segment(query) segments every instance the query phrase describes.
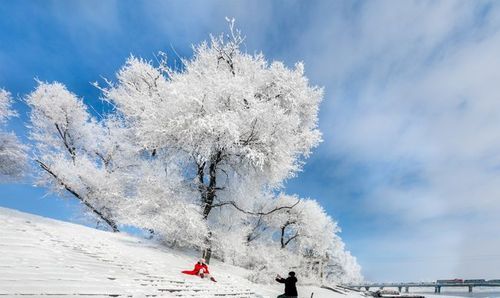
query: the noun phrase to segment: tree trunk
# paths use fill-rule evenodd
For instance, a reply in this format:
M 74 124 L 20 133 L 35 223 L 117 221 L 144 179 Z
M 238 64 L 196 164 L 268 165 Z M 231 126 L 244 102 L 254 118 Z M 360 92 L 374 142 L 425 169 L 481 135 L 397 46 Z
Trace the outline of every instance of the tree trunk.
M 211 159 L 209 166 L 209 176 L 208 187 L 204 183 L 204 169 L 205 163 L 198 165 L 198 179 L 202 187 L 199 188 L 201 193 L 201 200 L 204 205 L 203 212 L 203 217 L 206 221 L 213 207 L 213 204 L 216 196 L 217 184 L 217 167 L 220 161 L 222 156 L 222 152 L 218 151 L 216 155 Z M 211 237 L 211 232 L 209 232 L 205 240 L 206 247 L 201 254 L 208 264 L 210 260 L 212 252 Z
M 205 260 L 206 260 L 206 264 L 208 265 L 210 261 L 211 257 L 212 251 L 210 247 L 206 248 L 203 252 L 203 255 L 202 255 Z
M 209 184 L 206 190 L 205 199 L 205 204 L 203 212 L 203 215 L 204 219 L 207 219 L 209 214 L 212 209 L 214 200 L 216 195 L 216 174 L 217 164 L 216 162 L 212 162 L 209 167 Z
M 281 227 L 281 233 L 280 242 L 282 250 L 284 247 L 285 249 L 286 244 L 285 246 L 285 242 L 284 240 L 285 230 L 286 226 L 285 225 Z
M 202 258 L 204 258 L 206 262 L 207 266 L 210 262 L 210 261 L 212 253 L 212 249 L 211 238 L 212 234 L 213 233 L 209 232 L 205 239 L 206 248 L 202 251 Z

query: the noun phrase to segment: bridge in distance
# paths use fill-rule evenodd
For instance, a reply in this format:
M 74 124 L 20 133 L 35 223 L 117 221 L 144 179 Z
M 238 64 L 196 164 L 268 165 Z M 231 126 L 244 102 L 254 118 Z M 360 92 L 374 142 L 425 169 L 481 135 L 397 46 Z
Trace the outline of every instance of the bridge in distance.
M 397 288 L 400 292 L 404 289 L 407 294 L 410 288 L 434 288 L 434 293 L 441 293 L 441 288 L 448 287 L 458 287 L 467 288 L 468 292 L 472 292 L 474 287 L 500 287 L 500 280 L 475 280 L 467 281 L 468 280 L 460 282 L 418 282 L 396 283 L 370 283 L 348 284 L 344 286 L 357 289 L 366 289 L 368 292 L 370 288 L 376 288 L 380 289 L 389 288 Z

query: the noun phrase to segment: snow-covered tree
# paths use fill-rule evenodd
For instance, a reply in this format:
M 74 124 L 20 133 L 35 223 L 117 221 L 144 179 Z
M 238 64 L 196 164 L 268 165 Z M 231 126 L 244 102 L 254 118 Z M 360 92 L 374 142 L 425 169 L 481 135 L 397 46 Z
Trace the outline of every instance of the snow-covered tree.
M 322 98 L 322 89 L 310 86 L 301 63 L 297 63 L 292 70 L 280 62 L 267 63 L 262 54 L 251 55 L 239 50 L 244 38 L 231 27 L 231 33 L 228 41 L 222 36 L 212 37 L 211 41 L 195 47 L 193 59 L 183 60 L 183 68 L 179 70 L 170 69 L 165 62 L 156 67 L 144 60 L 131 57 L 117 75 L 119 81 L 105 90 L 105 95 L 132 124 L 144 148 L 178 156 L 185 173 L 199 193 L 199 199 L 203 209 L 203 217 L 208 219 L 214 205 L 219 205 L 224 192 L 230 187 L 229 183 L 242 177 L 250 177 L 261 182 L 253 192 L 281 186 L 283 180 L 293 176 L 301 167 L 302 161 L 320 141 L 321 137 L 317 125 L 318 106 Z
M 122 184 L 123 178 L 119 175 L 113 175 L 113 169 L 119 166 L 115 162 L 114 158 L 120 150 L 117 150 L 119 143 L 113 144 L 114 137 L 108 133 L 114 131 L 100 125 L 88 112 L 84 103 L 59 83 L 44 83 L 40 82 L 37 88 L 27 96 L 26 101 L 31 108 L 30 118 L 31 122 L 30 137 L 36 144 L 35 161 L 40 168 L 39 184 L 50 187 L 54 191 L 70 194 L 77 199 L 96 217 L 114 231 L 118 231 L 116 220 L 116 215 L 111 207 L 118 204 L 118 199 L 123 194 Z
M 36 143 L 36 162 L 40 167 L 39 185 L 50 187 L 54 191 L 71 195 L 79 200 L 98 221 L 103 222 L 114 231 L 118 231 L 118 224 L 131 225 L 151 231 L 168 243 L 183 246 L 201 245 L 200 240 L 206 232 L 205 225 L 198 205 L 193 203 L 189 195 L 190 189 L 183 183 L 180 175 L 174 164 L 170 165 L 164 160 L 155 157 L 156 153 L 146 150 L 137 142 L 135 133 L 122 120 L 118 115 L 112 113 L 98 120 L 89 113 L 86 105 L 60 83 L 41 83 L 26 99 L 31 108 L 31 137 Z
M 202 218 L 200 206 L 193 199 L 192 190 L 186 186 L 175 165 L 166 165 L 164 161 L 149 158 L 140 161 L 133 171 L 134 178 L 130 186 L 134 191 L 128 194 L 129 198 L 122 206 L 120 223 L 152 231 L 157 238 L 171 246 L 180 247 L 202 247 L 204 238 L 207 232 L 206 223 Z
M 358 263 L 355 257 L 351 255 L 350 251 L 345 250 L 344 244 L 341 242 L 337 242 L 342 247 L 333 247 L 328 250 L 328 257 L 327 262 L 322 264 L 324 267 L 324 274 L 322 277 L 324 280 L 337 282 L 338 283 L 352 283 L 361 282 L 363 278 L 361 271 L 361 267 Z
M 306 282 L 315 283 L 320 283 L 324 281 L 335 282 L 342 282 L 358 280 L 361 278 L 360 269 L 355 259 L 345 250 L 345 246 L 338 234 L 340 230 L 337 224 L 314 199 L 300 199 L 296 196 L 281 194 L 271 203 L 280 206 L 287 206 L 299 202 L 292 208 L 281 209 L 266 216 L 255 217 L 246 231 L 250 231 L 247 238 L 248 249 L 244 252 L 251 257 L 250 263 L 243 263 L 255 273 L 250 277 L 256 281 L 265 282 L 261 277 L 283 269 L 294 270 L 300 273 L 301 279 Z M 265 254 L 273 257 L 265 258 L 259 256 Z M 272 206 L 265 206 L 264 209 L 272 208 Z
M 12 102 L 10 93 L 0 88 L 0 183 L 3 182 L 18 180 L 23 176 L 27 167 L 27 147 L 21 143 L 14 133 L 9 133 L 1 129 L 5 124 L 8 119 L 17 115 L 11 107 Z
M 0 123 L 4 123 L 8 118 L 18 115 L 11 109 L 11 96 L 9 92 L 3 89 L 0 89 Z
M 79 199 L 93 215 L 117 232 L 119 225 L 130 225 L 146 230 L 169 245 L 200 248 L 208 260 L 213 252 L 220 259 L 252 270 L 252 280 L 261 281 L 283 269 L 298 270 L 305 281 L 352 281 L 360 278 L 360 268 L 338 235 L 340 231 L 336 223 L 314 199 L 303 199 L 282 193 L 284 181 L 297 173 L 313 148 L 322 140 L 317 125 L 318 106 L 322 98 L 322 90 L 309 84 L 301 62 L 290 69 L 280 62 L 267 62 L 262 54 L 251 55 L 240 50 L 243 39 L 230 22 L 230 35 L 218 36 L 195 47 L 193 58 L 182 60 L 182 69 L 171 69 L 163 55 L 159 65 L 131 56 L 117 75 L 117 82 L 106 81 L 107 87 L 102 88 L 104 99 L 114 106 L 107 115 L 92 116 L 83 102 L 59 83 L 41 83 L 26 99 L 31 108 L 31 137 L 36 145 L 35 160 L 40 166 L 40 184 Z

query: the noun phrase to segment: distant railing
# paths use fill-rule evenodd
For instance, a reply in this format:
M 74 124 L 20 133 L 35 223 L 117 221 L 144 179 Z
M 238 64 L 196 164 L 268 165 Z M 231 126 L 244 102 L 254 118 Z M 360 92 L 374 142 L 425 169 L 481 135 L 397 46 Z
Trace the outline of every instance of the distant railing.
M 475 280 L 464 280 L 466 281 L 458 280 L 459 281 L 451 280 L 447 280 L 432 282 L 408 282 L 400 283 L 396 282 L 392 283 L 368 283 L 348 284 L 344 284 L 343 286 L 356 289 L 364 289 L 368 291 L 371 288 L 376 288 L 380 289 L 389 288 L 397 288 L 400 292 L 404 289 L 408 293 L 410 288 L 419 287 L 431 287 L 435 289 L 435 293 L 440 293 L 442 287 L 463 287 L 468 288 L 469 293 L 470 291 L 471 293 L 474 287 L 500 287 L 500 280 L 486 280 L 479 279 Z

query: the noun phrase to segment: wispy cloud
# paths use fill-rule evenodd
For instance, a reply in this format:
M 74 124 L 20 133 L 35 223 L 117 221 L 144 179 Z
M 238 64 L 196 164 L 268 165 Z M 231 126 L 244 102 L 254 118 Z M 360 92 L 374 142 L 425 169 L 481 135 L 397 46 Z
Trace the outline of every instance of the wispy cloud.
M 491 264 L 500 266 L 499 243 L 500 230 L 493 228 L 500 226 L 498 215 L 500 208 L 500 103 L 498 83 L 500 79 L 500 20 L 499 7 L 490 2 L 428 1 L 408 2 L 372 1 L 335 9 L 322 6 L 317 12 L 329 11 L 330 18 L 320 17 L 308 27 L 299 51 L 305 54 L 309 74 L 327 86 L 328 98 L 324 105 L 321 124 L 325 133 L 326 147 L 322 152 L 326 156 L 342 156 L 345 163 L 367 165 L 367 172 L 360 172 L 359 187 L 364 189 L 362 200 L 366 215 L 397 223 L 383 232 L 368 233 L 362 236 L 373 249 L 362 253 L 368 277 L 379 279 L 393 279 L 397 276 L 392 271 L 380 273 L 385 267 L 401 273 L 405 266 L 412 266 L 412 272 L 403 274 L 405 279 L 462 276 L 493 277 L 496 272 Z M 371 264 L 380 257 L 384 260 L 384 264 Z M 405 254 L 404 258 L 390 257 Z

